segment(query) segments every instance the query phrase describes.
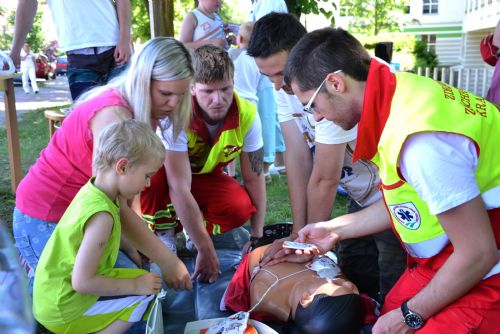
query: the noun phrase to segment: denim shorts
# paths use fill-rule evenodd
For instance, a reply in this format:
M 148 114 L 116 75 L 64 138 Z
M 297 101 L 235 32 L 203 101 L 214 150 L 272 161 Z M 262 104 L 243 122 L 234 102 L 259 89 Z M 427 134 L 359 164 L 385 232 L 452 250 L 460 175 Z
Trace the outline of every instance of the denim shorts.
M 23 213 L 16 208 L 15 207 L 13 215 L 13 231 L 16 247 L 18 248 L 23 264 L 29 269 L 28 273 L 29 277 L 33 276 L 42 252 L 47 242 L 57 225 L 56 223 L 37 219 Z

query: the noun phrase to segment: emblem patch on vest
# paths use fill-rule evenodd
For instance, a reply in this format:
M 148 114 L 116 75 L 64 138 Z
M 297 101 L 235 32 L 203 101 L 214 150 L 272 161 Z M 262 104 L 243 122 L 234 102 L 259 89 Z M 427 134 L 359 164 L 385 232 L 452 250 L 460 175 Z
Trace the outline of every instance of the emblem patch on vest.
M 229 145 L 225 145 L 223 149 L 224 155 L 225 157 L 229 157 L 230 155 L 238 153 L 241 149 L 241 147 L 239 146 Z
M 420 227 L 421 223 L 421 217 L 418 210 L 415 205 L 411 202 L 406 202 L 406 203 L 390 205 L 388 206 L 391 213 L 398 222 L 403 226 L 411 230 L 416 230 Z

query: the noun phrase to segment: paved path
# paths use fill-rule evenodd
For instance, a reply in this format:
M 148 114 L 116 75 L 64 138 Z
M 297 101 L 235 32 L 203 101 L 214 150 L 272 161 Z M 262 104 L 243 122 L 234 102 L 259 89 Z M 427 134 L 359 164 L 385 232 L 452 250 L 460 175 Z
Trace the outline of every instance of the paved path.
M 58 76 L 55 80 L 41 81 L 37 81 L 39 88 L 39 94 L 32 94 L 34 93 L 26 94 L 21 85 L 15 83 L 16 108 L 18 117 L 18 122 L 21 118 L 23 113 L 40 108 L 47 108 L 71 103 L 71 99 L 66 76 Z M 0 93 L 0 128 L 5 128 L 5 112 L 4 95 Z

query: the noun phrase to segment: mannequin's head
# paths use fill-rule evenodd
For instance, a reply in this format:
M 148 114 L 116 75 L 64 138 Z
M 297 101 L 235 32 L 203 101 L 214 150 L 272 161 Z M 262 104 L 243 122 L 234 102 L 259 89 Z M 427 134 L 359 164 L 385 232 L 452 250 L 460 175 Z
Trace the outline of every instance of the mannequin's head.
M 291 299 L 290 301 L 291 305 L 296 305 L 295 310 L 292 310 L 293 319 L 296 327 L 301 333 L 310 334 L 320 334 L 325 333 L 332 334 L 341 333 L 343 334 L 358 333 L 363 325 L 364 317 L 364 313 L 360 296 L 356 286 L 350 281 L 340 276 L 329 282 L 321 278 L 314 274 L 296 284 L 290 295 Z
M 316 294 L 312 300 L 305 308 L 299 303 L 296 310 L 294 321 L 296 327 L 301 333 L 308 334 L 355 334 L 359 333 L 363 325 L 364 317 L 364 312 L 360 295 L 353 293 L 334 296 L 330 296 L 325 294 Z

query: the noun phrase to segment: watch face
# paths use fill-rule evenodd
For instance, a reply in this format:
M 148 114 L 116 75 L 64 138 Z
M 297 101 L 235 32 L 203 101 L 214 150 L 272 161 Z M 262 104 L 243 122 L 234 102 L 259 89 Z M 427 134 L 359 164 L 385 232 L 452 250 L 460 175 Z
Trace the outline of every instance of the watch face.
M 423 322 L 419 315 L 415 314 L 407 314 L 405 317 L 405 322 L 407 325 L 409 327 L 413 329 L 418 329 L 422 327 L 423 323 Z

